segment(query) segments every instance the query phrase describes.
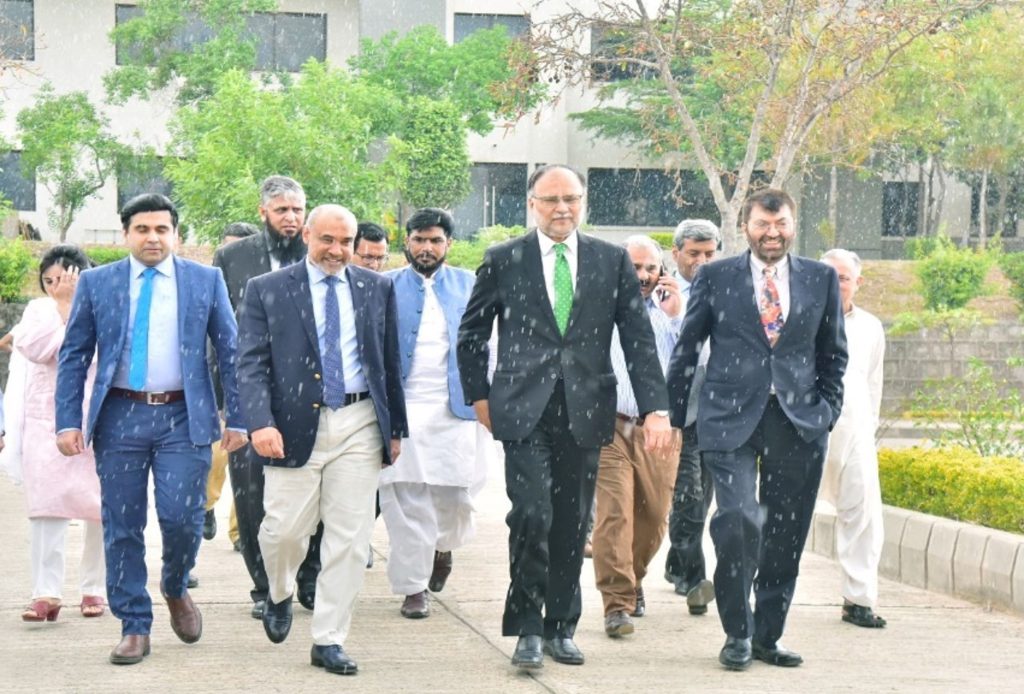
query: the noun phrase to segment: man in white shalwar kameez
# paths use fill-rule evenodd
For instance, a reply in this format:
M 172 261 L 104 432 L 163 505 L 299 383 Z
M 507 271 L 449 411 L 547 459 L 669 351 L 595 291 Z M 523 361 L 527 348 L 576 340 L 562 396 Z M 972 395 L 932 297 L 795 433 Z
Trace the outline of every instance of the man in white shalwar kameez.
M 478 426 L 472 407 L 466 406 L 455 361 L 455 346 L 459 324 L 475 280 L 473 273 L 445 265 L 444 260 L 452 239 L 453 221 L 449 213 L 429 207 L 415 212 L 407 224 L 406 255 L 410 265 L 388 274 L 395 283 L 399 309 L 399 340 L 410 437 L 402 442 L 402 453 L 397 463 L 380 473 L 380 507 L 391 540 L 387 572 L 393 594 L 405 596 L 400 613 L 409 619 L 429 616 L 429 591 L 440 592 L 452 568 L 452 552 L 470 540 L 474 533 L 471 489 L 480 479 L 478 448 Z
M 887 622 L 873 612 L 878 596 L 878 567 L 883 544 L 883 518 L 875 436 L 879 423 L 882 394 L 885 339 L 883 326 L 876 317 L 853 304 L 853 299 L 863 281 L 860 259 L 854 252 L 834 248 L 823 255 L 822 260 L 837 270 L 844 313 L 849 355 L 849 362 L 843 379 L 844 397 L 841 414 L 830 436 L 828 452 L 818 498 L 833 504 L 837 513 L 836 529 L 837 557 L 842 571 L 843 621 L 867 628 L 883 628 Z

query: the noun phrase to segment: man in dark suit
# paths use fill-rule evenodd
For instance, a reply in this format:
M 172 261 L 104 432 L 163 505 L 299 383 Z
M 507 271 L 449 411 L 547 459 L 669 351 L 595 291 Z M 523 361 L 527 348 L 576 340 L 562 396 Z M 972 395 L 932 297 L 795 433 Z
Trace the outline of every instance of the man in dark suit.
M 224 246 L 215 253 L 213 264 L 222 270 L 233 307 L 238 311 L 243 301 L 246 285 L 250 279 L 298 262 L 305 258 L 306 248 L 301 235 L 305 214 L 306 199 L 302 187 L 293 179 L 282 176 L 270 176 L 261 184 L 259 213 L 264 225 L 263 232 Z M 262 465 L 255 461 L 251 445 L 229 456 L 229 467 L 238 525 L 238 544 L 253 583 L 250 593 L 253 604 L 251 614 L 254 619 L 261 619 L 268 590 L 267 577 L 257 538 L 264 513 L 263 502 L 264 478 Z M 298 569 L 299 603 L 312 610 L 319 563 L 319 548 L 321 533 L 319 528 L 310 543 L 306 559 Z
M 520 637 L 511 662 L 524 668 L 542 668 L 544 651 L 561 663 L 582 665 L 584 658 L 572 639 L 581 610 L 579 578 L 601 447 L 612 441 L 616 409 L 616 382 L 609 356 L 613 327 L 617 326 L 650 451 L 672 445 L 664 381 L 636 273 L 625 249 L 579 233 L 586 184 L 581 174 L 565 166 L 551 165 L 538 168 L 528 180 L 529 208 L 538 228 L 527 235 L 488 249 L 480 269 L 459 330 L 458 365 L 467 402 L 472 403 L 479 419 L 505 447 L 507 492 L 513 505 L 507 519 L 510 530 L 511 582 L 505 604 L 503 635 Z M 497 365 L 492 384 L 487 381 L 488 344 L 495 318 L 498 322 Z
M 258 535 L 270 587 L 262 620 L 270 641 L 280 644 L 290 632 L 294 576 L 318 521 L 324 524 L 320 571 L 313 614 L 311 664 L 338 674 L 354 674 L 358 666 L 342 649 L 364 573 L 374 515 L 374 501 L 380 469 L 398 457 L 401 438 L 408 436 L 398 348 L 396 296 L 390 278 L 350 265 L 357 222 L 351 212 L 338 205 L 322 205 L 311 212 L 302 233 L 310 251 L 305 261 L 249 281 L 240 315 L 239 378 L 244 414 L 258 463 L 265 466 L 264 518 Z
M 847 348 L 836 272 L 826 265 L 788 253 L 796 235 L 795 204 L 790 196 L 782 190 L 762 189 L 746 200 L 740 220 L 751 251 L 701 267 L 694 281 L 680 339 L 673 355 L 668 378 L 674 425 L 682 426 L 686 420 L 689 394 L 701 346 L 708 337 L 711 345 L 706 377 L 698 398 L 697 435 L 702 456 L 713 477 L 718 508 L 709 525 L 717 556 L 714 586 L 720 618 L 727 636 L 719 661 L 729 670 L 745 670 L 753 657 L 777 666 L 792 667 L 803 662 L 800 656 L 778 645 L 792 598 L 822 470 L 828 433 L 838 418 L 842 402 L 842 378 L 847 361 Z M 753 585 L 756 606 L 752 612 L 748 599 Z
M 134 664 L 149 654 L 152 605 L 146 589 L 145 541 L 148 481 L 152 470 L 156 509 L 163 539 L 163 568 L 160 585 L 170 611 L 172 628 L 181 641 L 192 644 L 202 636 L 202 618 L 185 587 L 200 543 L 212 442 L 222 437 L 206 353 L 208 339 L 212 342 L 220 366 L 229 429 L 223 435 L 222 446 L 230 452 L 246 443 L 239 415 L 234 362 L 236 327 L 223 279 L 217 270 L 173 256 L 177 241 L 177 212 L 171 200 L 153 193 L 131 199 L 121 212 L 124 237 L 132 255 L 122 261 L 81 273 L 60 354 L 56 392 L 57 445 L 64 455 L 77 455 L 92 441 L 101 488 L 108 599 L 112 611 L 122 622 L 122 639 L 109 656 L 113 664 Z M 96 354 L 96 376 L 83 435 L 83 401 L 87 370 Z

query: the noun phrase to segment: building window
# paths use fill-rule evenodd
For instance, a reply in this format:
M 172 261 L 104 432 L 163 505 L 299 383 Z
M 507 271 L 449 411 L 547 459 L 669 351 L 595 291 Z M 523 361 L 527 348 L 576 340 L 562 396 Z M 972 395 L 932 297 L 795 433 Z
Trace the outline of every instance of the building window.
M 456 13 L 454 17 L 454 42 L 458 43 L 477 31 L 493 29 L 497 26 L 505 26 L 507 35 L 511 38 L 515 38 L 529 34 L 530 28 L 530 19 L 524 15 L 483 14 Z
M 915 236 L 919 234 L 919 192 L 920 184 L 916 182 L 884 182 L 883 187 L 882 214 L 882 236 L 886 237 Z
M 158 158 L 145 164 L 140 164 L 128 170 L 124 169 L 119 170 L 117 174 L 117 205 L 119 212 L 129 200 L 138 195 L 150 193 L 158 193 L 173 199 L 173 185 L 163 174 L 163 158 Z
M 0 48 L 5 59 L 10 60 L 34 60 L 34 2 L 30 0 L 0 0 Z
M 678 178 L 673 174 L 659 170 L 641 169 L 595 169 L 588 169 L 588 221 L 595 225 L 643 227 L 673 227 L 685 219 L 707 219 L 719 224 L 719 213 L 703 175 L 693 171 L 681 171 Z
M 327 18 L 325 14 L 294 13 L 255 13 L 247 18 L 247 29 L 250 36 L 255 39 L 256 60 L 255 70 L 297 72 L 310 57 L 321 62 L 326 59 L 326 42 Z M 198 16 L 188 20 L 186 24 L 171 40 L 169 49 L 176 52 L 185 52 L 212 39 L 215 33 Z M 143 8 L 133 5 L 116 5 L 115 20 L 118 25 L 143 15 Z M 138 51 L 134 47 L 117 45 L 116 60 L 119 66 L 139 57 Z
M 22 171 L 21 162 L 21 151 L 11 151 L 0 155 L 0 195 L 11 202 L 13 209 L 21 211 L 36 211 L 36 188 L 34 172 L 29 176 Z
M 473 164 L 470 172 L 471 184 L 471 194 L 453 210 L 456 238 L 473 238 L 481 228 L 498 225 L 509 226 L 526 225 L 527 165 L 512 163 Z

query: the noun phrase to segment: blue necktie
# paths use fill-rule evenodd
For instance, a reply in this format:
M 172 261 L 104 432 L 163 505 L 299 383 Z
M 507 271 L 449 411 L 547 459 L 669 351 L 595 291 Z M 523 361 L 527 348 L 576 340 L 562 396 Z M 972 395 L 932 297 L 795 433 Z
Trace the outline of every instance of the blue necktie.
M 146 382 L 148 362 L 148 345 L 150 317 L 153 289 L 153 279 L 158 271 L 152 267 L 147 267 L 142 274 L 143 280 L 136 307 L 136 312 L 133 325 L 129 374 L 129 386 L 134 390 L 144 390 Z
M 324 353 L 322 357 L 324 376 L 324 402 L 330 409 L 338 409 L 343 406 L 345 398 L 345 388 L 341 348 L 340 311 L 336 288 L 340 281 L 337 276 L 327 275 L 324 280 L 327 285 L 326 297 L 324 305 L 325 313 Z

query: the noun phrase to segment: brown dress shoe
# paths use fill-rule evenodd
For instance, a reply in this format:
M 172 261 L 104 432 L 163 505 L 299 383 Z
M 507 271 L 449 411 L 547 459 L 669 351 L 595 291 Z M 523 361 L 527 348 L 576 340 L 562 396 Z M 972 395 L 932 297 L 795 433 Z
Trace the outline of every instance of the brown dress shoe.
M 429 595 L 427 591 L 422 591 L 413 595 L 406 596 L 401 607 L 401 612 L 402 616 L 410 619 L 417 619 L 429 617 Z
M 445 585 L 447 579 L 451 573 L 453 564 L 452 551 L 443 552 L 435 551 L 433 566 L 431 575 L 428 584 L 429 590 L 433 592 L 441 592 Z
M 200 639 L 202 632 L 202 617 L 198 608 L 193 602 L 187 591 L 181 598 L 174 598 L 164 595 L 170 614 L 172 629 L 181 641 L 188 643 L 195 643 Z
M 629 615 L 624 610 L 618 610 L 606 615 L 604 623 L 606 633 L 609 637 L 616 638 L 634 633 L 634 625 Z
M 110 653 L 109 660 L 112 664 L 121 665 L 135 664 L 141 662 L 144 658 L 150 654 L 150 637 L 147 635 L 137 635 L 133 634 L 123 636 L 121 640 Z

